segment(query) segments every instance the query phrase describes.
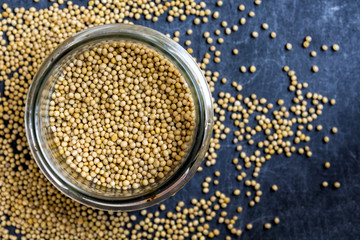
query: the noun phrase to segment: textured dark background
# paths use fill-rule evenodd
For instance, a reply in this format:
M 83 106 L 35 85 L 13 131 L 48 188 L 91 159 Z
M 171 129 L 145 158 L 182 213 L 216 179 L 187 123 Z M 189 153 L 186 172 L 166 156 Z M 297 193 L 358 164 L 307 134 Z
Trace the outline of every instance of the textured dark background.
M 259 204 L 252 208 L 247 207 L 248 199 L 244 198 L 245 187 L 235 179 L 237 173 L 231 161 L 236 155 L 231 134 L 222 144 L 222 148 L 218 152 L 219 157 L 216 165 L 210 168 L 204 167 L 204 171 L 196 174 L 192 180 L 177 194 L 165 202 L 171 210 L 177 201 L 183 200 L 187 204 L 192 197 L 210 197 L 202 194 L 200 184 L 206 176 L 212 176 L 215 170 L 221 170 L 219 189 L 229 194 L 236 188 L 243 190 L 239 198 L 233 199 L 227 212 L 232 213 L 238 204 L 243 206 L 244 210 L 235 226 L 243 229 L 247 223 L 252 222 L 255 227 L 250 231 L 243 231 L 242 239 L 360 239 L 360 134 L 359 125 L 360 109 L 359 105 L 360 77 L 360 1 L 312 0 L 264 0 L 260 6 L 255 6 L 252 1 L 224 0 L 224 5 L 220 8 L 215 6 L 215 1 L 206 1 L 209 7 L 220 12 L 220 18 L 216 20 L 209 18 L 209 23 L 196 26 L 192 24 L 192 17 L 184 22 L 176 20 L 170 24 L 165 21 L 165 15 L 156 23 L 140 20 L 135 23 L 151 27 L 165 33 L 172 33 L 178 29 L 181 33 L 180 41 L 182 45 L 188 38 L 192 41 L 193 55 L 199 59 L 209 50 L 201 33 L 207 31 L 211 33 L 220 28 L 220 21 L 227 20 L 230 26 L 237 24 L 241 17 L 247 17 L 247 23 L 243 26 L 239 26 L 239 31 L 224 37 L 225 44 L 215 46 L 222 51 L 220 64 L 210 64 L 209 69 L 220 72 L 221 76 L 228 78 L 229 82 L 235 81 L 243 85 L 243 95 L 248 96 L 253 93 L 274 103 L 279 98 L 285 99 L 285 105 L 289 104 L 293 95 L 287 91 L 288 77 L 281 70 L 284 65 L 288 65 L 295 70 L 300 82 L 308 81 L 310 90 L 335 99 L 338 103 L 332 107 L 326 106 L 323 113 L 313 125 L 322 124 L 324 131 L 310 133 L 312 140 L 309 145 L 312 149 L 313 158 L 296 155 L 289 159 L 282 156 L 276 156 L 263 166 L 259 179 L 264 193 Z M 0 0 L 8 3 L 10 7 L 30 7 L 43 8 L 49 6 L 49 2 L 45 0 L 35 3 L 30 0 Z M 282 222 L 270 230 L 263 230 L 263 224 L 272 220 L 277 215 Z M 341 188 L 336 190 L 331 187 L 323 189 L 319 186 L 324 179 L 331 184 L 335 181 L 341 182 Z M 325 52 L 319 51 L 322 44 L 330 46 L 337 42 L 340 46 L 340 52 L 329 51 Z M 253 64 L 258 68 L 255 74 L 241 73 L 238 68 L 242 65 L 249 66 Z M 308 35 L 313 37 L 310 47 L 306 49 L 301 47 L 302 39 Z M 219 226 L 213 221 L 211 226 L 220 228 L 223 235 L 221 239 L 230 234 L 223 225 Z M 217 91 L 233 91 L 229 84 L 225 85 L 217 84 Z M 284 46 L 288 41 L 294 45 L 292 51 L 285 51 Z M 319 65 L 319 72 L 315 74 L 310 71 L 313 64 Z M 270 192 L 271 184 L 278 184 L 279 192 Z M 267 31 L 261 30 L 260 25 L 266 21 L 270 27 Z M 334 126 L 338 127 L 339 133 L 333 136 L 329 130 Z M 242 2 L 246 7 L 245 12 L 238 12 L 237 7 Z M 316 50 L 319 55 L 313 59 L 309 56 L 310 50 Z M 256 39 L 250 37 L 251 31 L 258 31 L 260 36 Z M 330 136 L 330 142 L 324 145 L 321 140 L 326 135 Z M 185 31 L 191 27 L 194 31 L 193 36 L 186 36 Z M 328 160 L 331 164 L 330 169 L 325 170 L 322 164 Z M 236 57 L 230 53 L 233 48 L 239 48 L 239 53 Z M 257 15 L 253 18 L 248 18 L 247 14 L 252 9 Z M 276 39 L 269 38 L 270 31 L 274 31 L 278 34 Z M 74 0 L 76 4 L 85 5 L 87 1 Z M 211 187 L 210 194 L 216 188 Z

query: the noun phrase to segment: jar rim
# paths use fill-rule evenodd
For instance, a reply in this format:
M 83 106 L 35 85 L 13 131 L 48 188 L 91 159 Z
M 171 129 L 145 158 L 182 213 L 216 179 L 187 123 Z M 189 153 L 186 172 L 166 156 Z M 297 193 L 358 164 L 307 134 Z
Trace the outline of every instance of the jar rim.
M 200 165 L 206 153 L 210 141 L 213 123 L 213 116 L 212 99 L 210 91 L 206 81 L 200 69 L 194 60 L 187 51 L 174 41 L 162 34 L 152 29 L 138 25 L 122 24 L 110 24 L 89 28 L 72 36 L 59 45 L 43 62 L 34 77 L 28 92 L 25 108 L 25 121 L 26 135 L 28 140 L 29 146 L 34 158 L 41 170 L 51 183 L 59 190 L 71 198 L 83 204 L 96 208 L 104 210 L 121 211 L 127 211 L 140 209 L 154 205 L 164 200 L 173 195 L 185 185 L 195 173 Z M 196 88 L 198 96 L 196 96 L 202 105 L 200 114 L 201 120 L 197 135 L 199 141 L 195 141 L 196 147 L 191 149 L 196 151 L 183 160 L 184 162 L 169 178 L 163 186 L 159 187 L 156 191 L 148 193 L 143 196 L 121 200 L 117 199 L 107 199 L 91 196 L 77 186 L 72 183 L 64 176 L 55 171 L 43 152 L 38 137 L 36 103 L 39 96 L 39 88 L 48 78 L 48 74 L 55 65 L 72 51 L 78 47 L 98 39 L 105 40 L 111 37 L 120 40 L 119 38 L 131 41 L 135 39 L 141 43 L 149 44 L 157 49 L 165 50 L 161 52 L 167 57 L 170 57 L 172 62 L 179 64 L 188 75 L 187 81 L 191 81 Z

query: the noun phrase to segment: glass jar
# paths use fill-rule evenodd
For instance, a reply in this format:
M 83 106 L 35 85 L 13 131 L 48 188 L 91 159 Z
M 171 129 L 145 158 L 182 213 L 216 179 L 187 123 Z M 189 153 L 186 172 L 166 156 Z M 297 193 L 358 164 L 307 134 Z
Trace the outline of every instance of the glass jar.
M 213 116 L 212 97 L 205 78 L 193 58 L 178 44 L 169 38 L 154 30 L 142 26 L 121 24 L 112 24 L 90 28 L 72 36 L 57 47 L 44 61 L 38 70 L 29 89 L 26 102 L 25 119 L 26 133 L 30 149 L 40 169 L 53 185 L 69 197 L 81 203 L 98 209 L 116 211 L 130 211 L 145 208 L 156 204 L 173 195 L 185 185 L 196 172 L 202 161 L 208 148 L 211 136 L 213 123 Z M 49 107 L 50 97 L 57 79 L 63 68 L 78 55 L 87 50 L 101 44 L 121 40 L 137 42 L 154 49 L 165 56 L 179 69 L 186 80 L 191 91 L 196 108 L 196 120 L 197 126 L 193 136 L 192 146 L 188 154 L 181 164 L 162 179 L 152 184 L 136 189 L 125 190 L 103 187 L 87 180 L 67 167 L 64 159 L 58 151 L 53 141 L 54 137 L 49 122 Z

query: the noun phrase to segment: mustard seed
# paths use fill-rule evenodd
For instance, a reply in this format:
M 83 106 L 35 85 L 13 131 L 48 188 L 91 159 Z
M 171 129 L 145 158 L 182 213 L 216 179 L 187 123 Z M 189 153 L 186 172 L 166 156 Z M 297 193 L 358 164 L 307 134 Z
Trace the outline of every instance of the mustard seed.
M 334 51 L 338 51 L 340 48 L 338 44 L 333 44 L 332 47 L 333 52 Z
M 259 36 L 258 32 L 252 32 L 251 35 L 253 38 L 257 38 Z
M 335 134 L 338 132 L 338 129 L 335 127 L 334 126 L 331 130 L 332 133 Z
M 246 229 L 249 230 L 251 230 L 253 227 L 254 226 L 250 223 L 246 225 Z
M 288 50 L 288 51 L 292 49 L 292 44 L 291 43 L 287 43 L 285 46 L 286 50 Z
M 249 71 L 252 73 L 254 73 L 256 71 L 256 67 L 252 65 L 249 67 Z
M 265 223 L 264 226 L 265 229 L 271 229 L 271 223 Z
M 313 67 L 312 65 L 312 71 L 316 73 L 316 72 L 320 71 L 319 70 L 318 66 L 314 65 Z

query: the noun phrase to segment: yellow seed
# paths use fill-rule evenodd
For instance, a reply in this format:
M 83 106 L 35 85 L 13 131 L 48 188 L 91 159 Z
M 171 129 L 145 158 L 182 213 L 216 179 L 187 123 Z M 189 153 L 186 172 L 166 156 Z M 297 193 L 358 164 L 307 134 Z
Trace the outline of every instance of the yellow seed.
M 266 23 L 264 23 L 260 26 L 265 30 L 267 30 L 269 27 L 270 26 Z
M 250 223 L 246 225 L 246 229 L 249 230 L 251 230 L 253 227 L 254 226 Z
M 269 223 L 265 223 L 264 226 L 265 229 L 271 229 L 271 224 Z
M 168 16 L 167 19 L 168 22 L 171 22 L 175 19 L 171 16 Z
M 277 102 L 278 105 L 281 106 L 284 104 L 284 100 L 283 99 L 279 99 Z
M 334 126 L 331 130 L 332 133 L 335 134 L 338 132 L 338 129 L 335 127 Z
M 286 50 L 291 50 L 292 48 L 292 44 L 291 43 L 287 43 L 285 46 Z
M 251 65 L 249 69 L 250 72 L 253 73 L 256 71 L 256 67 L 252 65 Z
M 252 32 L 251 35 L 253 38 L 257 38 L 259 36 L 258 32 Z
M 312 65 L 312 71 L 316 73 L 316 72 L 320 71 L 319 70 L 318 66 L 314 65 L 313 67 Z
M 201 23 L 199 22 L 201 22 L 199 18 L 195 18 L 193 21 L 194 24 L 197 25 Z
M 323 181 L 322 183 L 322 187 L 326 188 L 327 186 L 328 188 L 328 182 L 327 181 Z
M 332 47 L 333 52 L 334 51 L 338 51 L 340 48 L 338 44 L 333 44 Z
M 302 45 L 303 45 L 304 48 L 308 48 L 310 45 L 311 44 L 307 41 L 304 41 Z
M 329 168 L 330 167 L 330 163 L 329 162 L 325 162 L 324 166 L 325 168 Z
M 278 189 L 277 185 L 272 185 L 272 190 L 274 191 L 278 191 Z
M 254 3 L 256 5 L 260 5 L 262 1 L 260 0 L 255 0 Z
M 239 21 L 240 24 L 243 25 L 246 23 L 246 18 L 242 17 Z
M 270 37 L 274 39 L 275 37 L 276 39 L 277 34 L 275 32 L 271 32 L 270 35 Z
M 335 187 L 333 188 L 340 188 L 341 184 L 338 182 L 334 182 L 333 186 Z

